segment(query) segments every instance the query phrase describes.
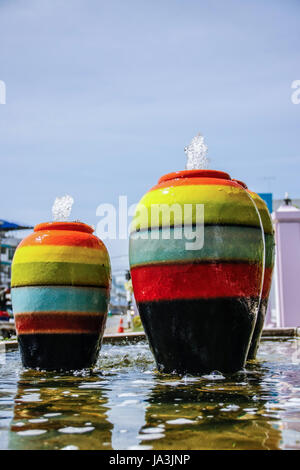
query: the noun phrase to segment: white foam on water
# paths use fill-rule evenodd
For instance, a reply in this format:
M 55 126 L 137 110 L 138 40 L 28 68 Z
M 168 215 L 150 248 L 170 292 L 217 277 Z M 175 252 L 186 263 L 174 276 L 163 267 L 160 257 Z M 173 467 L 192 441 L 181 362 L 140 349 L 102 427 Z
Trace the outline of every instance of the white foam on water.
M 93 382 L 82 383 L 82 384 L 77 387 L 80 389 L 97 389 L 101 388 L 103 384 L 105 384 L 109 383 L 108 381 L 104 380 L 103 381 Z
M 182 384 L 184 382 L 180 381 L 161 381 L 159 382 L 163 385 L 172 386 L 177 386 Z
M 193 424 L 196 422 L 194 421 L 189 419 L 183 418 L 179 418 L 177 419 L 176 419 L 165 421 L 169 424 L 181 425 L 184 424 Z
M 223 411 L 227 412 L 232 411 L 236 411 L 241 408 L 237 405 L 231 404 L 233 405 L 228 405 L 227 407 L 219 409 L 221 410 L 219 411 Z
M 156 426 L 158 427 L 151 427 L 143 429 L 141 434 L 157 434 L 162 432 L 161 426 Z
M 185 383 L 194 383 L 199 381 L 199 378 L 187 377 L 183 377 L 182 382 Z
M 185 153 L 187 157 L 186 170 L 203 169 L 207 169 L 209 165 L 209 160 L 207 157 L 208 146 L 204 142 L 204 138 L 199 132 L 192 140 L 190 144 L 184 148 Z
M 40 398 L 40 394 L 38 393 L 31 393 L 26 395 L 24 395 L 20 397 L 19 401 L 26 402 L 34 402 L 43 401 Z
M 73 434 L 80 434 L 93 431 L 96 428 L 92 426 L 80 427 L 73 427 L 71 426 L 69 427 L 62 428 L 58 430 L 60 433 Z
M 36 418 L 32 419 L 27 420 L 32 423 L 39 423 L 46 422 L 49 420 L 46 418 Z
M 59 221 L 63 222 L 68 221 L 72 208 L 74 201 L 73 197 L 69 195 L 67 195 L 60 197 L 56 197 L 56 198 L 52 207 L 52 213 L 54 222 L 55 221 Z
M 137 437 L 137 439 L 146 440 L 154 440 L 159 439 L 165 437 L 165 434 L 159 433 L 155 433 L 157 434 L 139 434 Z
M 215 372 L 211 372 L 211 373 L 207 375 L 203 375 L 202 378 L 210 380 L 224 380 L 225 378 L 220 372 L 216 371 Z
M 73 445 L 68 445 L 60 449 L 63 450 L 79 450 L 79 448 L 77 446 Z
M 17 432 L 18 435 L 25 436 L 34 436 L 43 434 L 47 432 L 47 430 L 38 429 L 36 430 L 29 430 L 21 431 Z

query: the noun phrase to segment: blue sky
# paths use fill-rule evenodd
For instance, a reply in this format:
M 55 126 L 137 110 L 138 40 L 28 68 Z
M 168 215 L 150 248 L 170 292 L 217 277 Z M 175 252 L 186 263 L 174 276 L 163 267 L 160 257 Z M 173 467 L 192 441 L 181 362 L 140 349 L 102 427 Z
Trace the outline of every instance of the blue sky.
M 183 149 L 199 130 L 205 136 L 212 168 L 226 171 L 247 183 L 250 188 L 259 192 L 272 191 L 277 199 L 288 191 L 292 197 L 300 197 L 300 106 L 291 103 L 291 82 L 300 78 L 300 2 L 296 0 L 211 0 L 109 0 L 0 0 L 0 80 L 5 81 L 7 89 L 6 104 L 0 106 L 1 212 L 0 217 L 33 224 L 51 219 L 51 207 L 55 197 L 70 193 L 74 198 L 73 218 L 97 225 L 96 207 L 103 202 L 116 203 L 119 195 L 128 195 L 129 204 L 136 202 L 164 173 L 185 168 L 185 158 Z M 112 256 L 127 253 L 127 242 L 109 243 Z

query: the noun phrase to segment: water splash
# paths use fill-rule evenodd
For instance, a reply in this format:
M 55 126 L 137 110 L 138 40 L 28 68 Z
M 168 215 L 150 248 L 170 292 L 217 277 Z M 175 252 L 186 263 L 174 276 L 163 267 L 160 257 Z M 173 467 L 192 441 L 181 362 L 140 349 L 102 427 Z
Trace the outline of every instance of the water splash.
M 72 208 L 73 202 L 74 204 L 74 199 L 69 195 L 64 195 L 66 196 L 58 197 L 56 198 L 52 207 L 52 213 L 54 222 L 55 221 L 61 221 L 63 222 L 68 221 Z
M 186 170 L 200 169 L 204 169 L 208 168 L 209 160 L 206 155 L 207 155 L 208 148 L 204 141 L 204 137 L 199 132 L 192 140 L 190 144 L 184 148 L 185 153 L 187 157 Z

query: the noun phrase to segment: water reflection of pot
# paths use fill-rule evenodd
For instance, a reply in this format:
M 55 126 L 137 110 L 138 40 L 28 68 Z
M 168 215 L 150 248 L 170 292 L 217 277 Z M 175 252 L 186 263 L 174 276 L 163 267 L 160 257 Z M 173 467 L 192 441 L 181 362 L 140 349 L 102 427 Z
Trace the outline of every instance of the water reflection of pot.
M 246 184 L 238 180 L 235 180 L 247 190 L 253 199 L 259 212 L 264 230 L 265 248 L 265 266 L 263 286 L 262 295 L 256 323 L 251 342 L 247 359 L 255 359 L 256 355 L 258 349 L 263 328 L 267 309 L 272 280 L 272 275 L 274 266 L 275 248 L 275 240 L 271 217 L 267 206 L 260 196 L 254 192 L 248 190 Z
M 96 361 L 101 343 L 106 322 L 110 283 L 110 263 L 107 251 L 103 243 L 92 233 L 94 229 L 82 223 L 54 222 L 35 226 L 34 233 L 25 238 L 17 248 L 12 264 L 12 300 L 16 326 L 23 365 L 30 368 L 55 369 L 79 369 L 92 366 Z
M 236 375 L 231 380 L 228 376 L 225 380 L 193 379 L 186 381 L 178 377 L 156 378 L 157 382 L 147 400 L 148 404 L 145 416 L 145 425 L 139 430 L 140 445 L 149 445 L 154 450 L 273 450 L 280 449 L 281 435 L 278 424 L 272 422 L 272 417 L 266 411 L 265 405 L 266 401 L 259 395 L 265 395 L 266 391 L 261 386 L 264 371 L 256 366 L 256 373 L 262 373 L 258 380 L 252 380 L 246 384 L 245 379 L 239 384 Z
M 130 242 L 130 262 L 133 287 L 141 318 L 159 369 L 168 372 L 174 371 L 195 373 L 214 370 L 229 372 L 239 370 L 244 365 L 256 319 L 262 285 L 264 250 L 263 236 L 260 219 L 253 202 L 248 193 L 226 173 L 209 170 L 187 170 L 166 175 L 160 179 L 158 184 L 143 197 L 139 204 L 133 221 Z M 204 204 L 204 246 L 198 249 L 186 249 L 187 240 L 184 235 L 184 228 L 196 226 L 196 204 Z M 162 216 L 157 224 L 148 228 L 153 205 L 164 205 L 171 210 L 171 219 L 165 225 Z M 192 207 L 191 213 L 185 213 L 185 203 Z M 173 204 L 183 210 L 172 212 Z
M 66 375 L 28 370 L 21 373 L 18 381 L 17 392 L 15 396 L 14 412 L 9 434 L 8 448 L 18 450 L 58 450 L 69 446 L 83 450 L 107 450 L 111 449 L 112 424 L 107 419 L 108 404 L 105 381 L 101 384 L 102 379 L 95 374 L 81 376 L 72 374 Z

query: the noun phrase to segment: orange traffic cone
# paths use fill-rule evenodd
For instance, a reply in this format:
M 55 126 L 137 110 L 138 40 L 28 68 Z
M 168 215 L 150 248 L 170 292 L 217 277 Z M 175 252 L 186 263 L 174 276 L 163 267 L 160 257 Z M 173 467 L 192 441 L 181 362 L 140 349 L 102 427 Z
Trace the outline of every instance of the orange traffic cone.
M 122 316 L 120 319 L 118 330 L 118 333 L 124 333 L 123 320 Z

